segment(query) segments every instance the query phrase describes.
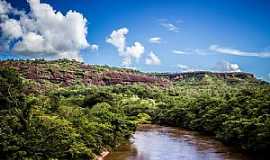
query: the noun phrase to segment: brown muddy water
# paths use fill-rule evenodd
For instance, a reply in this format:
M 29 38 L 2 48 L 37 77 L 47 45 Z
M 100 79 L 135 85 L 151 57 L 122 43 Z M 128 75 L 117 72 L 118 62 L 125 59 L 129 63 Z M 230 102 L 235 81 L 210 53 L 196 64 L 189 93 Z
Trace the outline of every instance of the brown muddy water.
M 263 158 L 255 158 L 250 156 L 246 153 L 242 153 L 238 151 L 234 148 L 225 146 L 220 142 L 208 136 L 203 136 L 195 132 L 177 128 L 166 127 L 155 125 L 141 125 L 137 130 L 128 144 L 121 145 L 116 151 L 111 153 L 105 157 L 105 160 L 250 160 L 265 159 Z

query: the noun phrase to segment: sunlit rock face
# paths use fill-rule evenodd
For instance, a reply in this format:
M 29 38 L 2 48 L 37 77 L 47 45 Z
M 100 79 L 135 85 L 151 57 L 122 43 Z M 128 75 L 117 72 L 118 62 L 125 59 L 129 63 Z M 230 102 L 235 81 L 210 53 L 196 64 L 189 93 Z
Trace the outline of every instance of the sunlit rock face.
M 102 85 L 125 84 L 129 84 L 140 83 L 148 85 L 152 85 L 165 86 L 170 84 L 169 80 L 164 78 L 153 76 L 148 75 L 135 70 L 120 68 L 113 68 L 106 66 L 102 66 L 88 65 L 75 61 L 64 60 L 50 61 L 46 61 L 39 60 L 35 61 L 1 61 L 0 63 L 2 68 L 10 67 L 14 68 L 20 73 L 27 79 L 35 80 L 41 84 L 46 82 L 45 81 L 66 86 L 73 85 L 77 83 L 82 83 L 86 85 Z

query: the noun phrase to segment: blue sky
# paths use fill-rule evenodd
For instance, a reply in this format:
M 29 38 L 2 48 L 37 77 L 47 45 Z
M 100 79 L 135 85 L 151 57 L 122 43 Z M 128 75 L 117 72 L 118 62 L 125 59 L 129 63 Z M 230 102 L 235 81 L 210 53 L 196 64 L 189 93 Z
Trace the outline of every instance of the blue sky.
M 85 63 L 94 64 L 106 64 L 114 66 L 123 66 L 123 61 L 129 59 L 129 63 L 124 66 L 131 67 L 144 71 L 152 71 L 163 72 L 167 71 L 174 72 L 198 70 L 227 71 L 241 71 L 254 73 L 258 77 L 262 78 L 270 81 L 270 0 L 157 0 L 75 0 L 41 0 L 41 3 L 47 3 L 56 11 L 60 12 L 65 16 L 69 10 L 78 11 L 87 21 L 85 27 L 87 27 L 86 41 L 90 44 L 90 48 L 94 44 L 98 45 L 98 49 L 81 49 L 79 53 Z M 125 44 L 124 51 L 119 51 L 119 46 L 113 44 L 108 42 L 113 31 L 118 31 L 122 28 L 126 28 L 129 32 L 124 34 L 125 40 Z M 30 9 L 28 2 L 24 0 L 7 0 L 11 5 L 18 10 L 25 10 L 27 15 Z M 24 57 L 21 53 L 17 53 L 13 50 L 1 50 L 0 57 L 2 59 L 13 57 Z M 134 42 L 139 42 L 143 49 L 141 52 L 137 50 L 139 46 L 135 46 Z M 25 58 L 34 57 L 28 54 Z M 129 54 L 128 48 L 132 48 Z M 11 44 L 17 43 L 12 41 Z

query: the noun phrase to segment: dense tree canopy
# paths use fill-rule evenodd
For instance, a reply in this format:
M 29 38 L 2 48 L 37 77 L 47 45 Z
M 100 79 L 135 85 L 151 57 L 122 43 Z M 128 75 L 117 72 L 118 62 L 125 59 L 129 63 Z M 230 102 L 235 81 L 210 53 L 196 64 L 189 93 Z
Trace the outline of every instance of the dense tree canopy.
M 138 124 L 143 123 L 154 123 L 191 129 L 214 135 L 224 143 L 236 145 L 245 150 L 257 152 L 264 152 L 270 149 L 270 85 L 266 83 L 261 84 L 250 82 L 246 82 L 230 84 L 221 80 L 207 76 L 200 81 L 178 82 L 171 86 L 163 88 L 144 85 L 135 85 L 90 86 L 78 85 L 67 87 L 57 87 L 44 93 L 38 94 L 36 92 L 28 93 L 25 88 L 29 87 L 29 82 L 21 78 L 13 69 L 0 69 L 0 159 L 93 159 L 103 151 L 113 149 L 121 143 L 129 139 Z

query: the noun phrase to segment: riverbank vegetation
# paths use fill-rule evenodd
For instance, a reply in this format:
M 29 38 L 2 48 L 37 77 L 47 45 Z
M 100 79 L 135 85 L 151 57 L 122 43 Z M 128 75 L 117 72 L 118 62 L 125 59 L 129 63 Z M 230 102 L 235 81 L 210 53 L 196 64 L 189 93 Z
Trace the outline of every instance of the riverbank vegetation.
M 78 84 L 66 87 L 60 86 L 54 86 L 42 93 L 29 91 L 30 86 L 36 84 L 32 80 L 28 80 L 22 77 L 13 69 L 4 68 L 0 70 L 0 153 L 0 159 L 93 159 L 104 150 L 111 150 L 121 143 L 129 139 L 139 123 L 151 123 L 186 128 L 210 134 L 227 144 L 232 144 L 251 152 L 266 152 L 270 147 L 270 85 L 266 83 L 257 83 L 246 81 L 235 83 L 229 83 L 214 77 L 206 76 L 201 80 L 180 81 L 165 87 L 141 84 L 126 85 L 120 84 L 103 86 Z

